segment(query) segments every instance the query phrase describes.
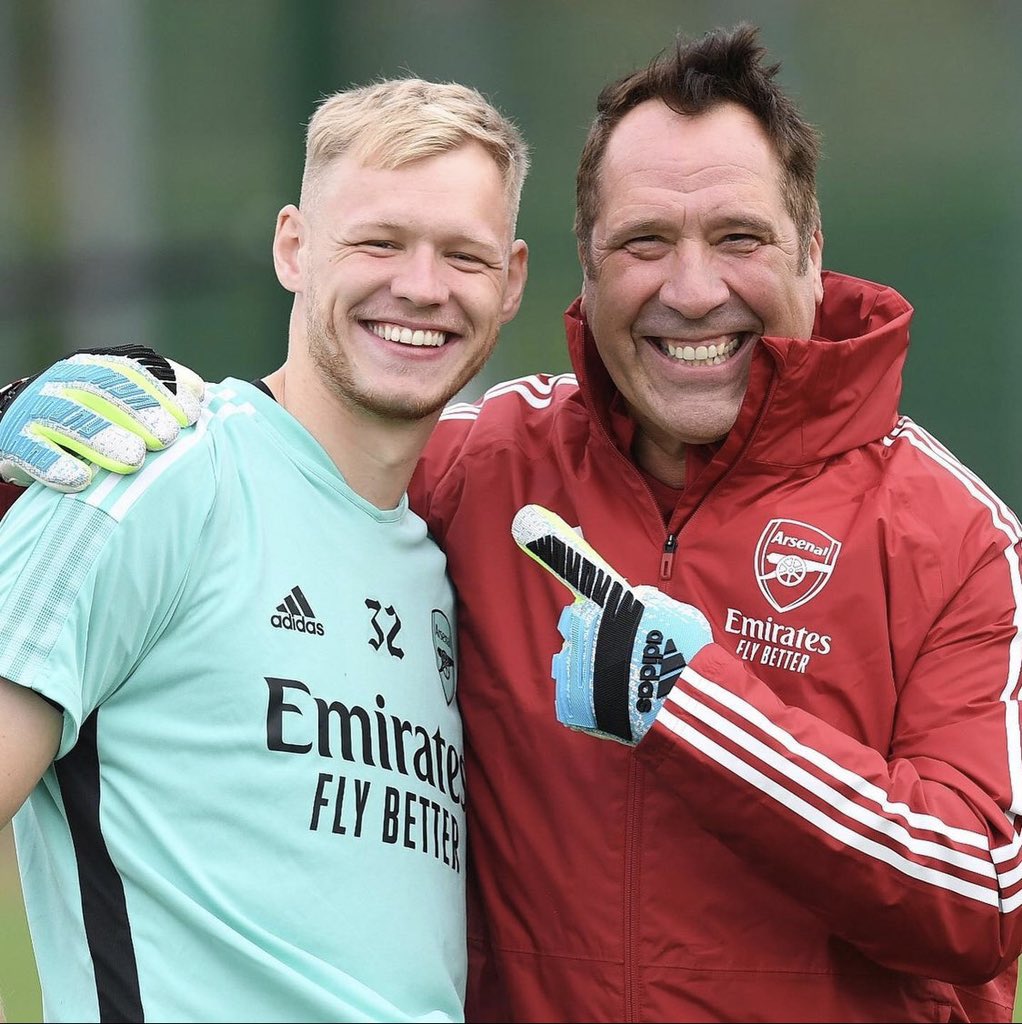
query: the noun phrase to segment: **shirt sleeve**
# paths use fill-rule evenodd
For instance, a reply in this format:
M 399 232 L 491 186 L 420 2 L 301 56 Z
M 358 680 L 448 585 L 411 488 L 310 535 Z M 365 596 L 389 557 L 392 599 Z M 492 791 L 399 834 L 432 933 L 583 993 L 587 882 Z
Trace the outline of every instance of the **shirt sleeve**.
M 170 471 L 120 479 L 103 474 L 82 494 L 61 494 L 35 484 L 18 499 L 0 524 L 0 675 L 32 689 L 64 709 L 64 724 L 57 757 L 65 755 L 75 743 L 83 720 L 125 681 L 144 652 L 159 635 L 173 611 L 211 503 L 202 496 L 213 493 L 210 459 L 201 455 L 180 461 Z M 143 473 L 159 467 L 159 458 L 152 458 Z

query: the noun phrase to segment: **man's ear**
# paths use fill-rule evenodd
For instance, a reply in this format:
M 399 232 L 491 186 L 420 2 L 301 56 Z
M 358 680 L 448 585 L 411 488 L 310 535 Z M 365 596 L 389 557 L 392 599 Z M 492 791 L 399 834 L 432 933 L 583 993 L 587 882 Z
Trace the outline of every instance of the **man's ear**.
M 305 225 L 301 211 L 292 203 L 279 210 L 273 240 L 273 259 L 276 276 L 283 287 L 294 294 L 303 291 L 303 280 L 301 258 L 301 250 L 305 242 Z
M 509 261 L 507 282 L 501 309 L 500 323 L 505 324 L 511 321 L 517 313 L 520 307 L 528 274 L 528 248 L 524 240 L 518 239 L 512 243 Z
M 580 294 L 580 311 L 584 318 L 586 314 L 586 297 L 590 280 L 590 276 L 589 265 L 586 252 L 581 241 L 577 249 L 579 263 L 583 273 Z
M 811 239 L 809 250 L 809 259 L 810 271 L 815 275 L 814 288 L 815 297 L 817 306 L 822 302 L 823 297 L 822 268 L 822 254 L 824 241 L 822 229 L 818 226 Z

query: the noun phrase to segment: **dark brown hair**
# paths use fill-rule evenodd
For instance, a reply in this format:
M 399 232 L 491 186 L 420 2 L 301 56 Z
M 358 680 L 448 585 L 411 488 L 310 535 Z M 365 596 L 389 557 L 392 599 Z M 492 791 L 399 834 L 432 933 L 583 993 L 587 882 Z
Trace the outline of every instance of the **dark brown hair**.
M 758 29 L 744 22 L 729 30 L 717 29 L 694 41 L 679 36 L 673 49 L 661 52 L 649 65 L 605 87 L 598 97 L 597 111 L 584 145 L 577 174 L 575 231 L 585 267 L 590 268 L 591 235 L 599 209 L 599 170 L 612 132 L 628 111 L 649 100 L 659 100 L 676 112 L 689 115 L 702 114 L 726 102 L 737 103 L 751 112 L 762 125 L 779 158 L 782 170 L 782 197 L 799 233 L 799 272 L 806 268 L 811 237 L 819 225 L 819 210 L 816 193 L 816 172 L 820 154 L 820 139 L 817 130 L 803 118 L 792 99 L 774 81 L 781 64 L 764 65 L 766 50 L 758 42 Z

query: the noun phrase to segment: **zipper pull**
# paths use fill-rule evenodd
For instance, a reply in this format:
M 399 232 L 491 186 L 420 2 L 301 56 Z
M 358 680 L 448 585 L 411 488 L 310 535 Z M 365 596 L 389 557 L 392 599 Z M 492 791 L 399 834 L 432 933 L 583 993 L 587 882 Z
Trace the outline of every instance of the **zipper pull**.
M 676 535 L 673 533 L 669 533 L 665 542 L 660 565 L 660 580 L 667 580 L 671 579 L 675 552 L 677 545 Z

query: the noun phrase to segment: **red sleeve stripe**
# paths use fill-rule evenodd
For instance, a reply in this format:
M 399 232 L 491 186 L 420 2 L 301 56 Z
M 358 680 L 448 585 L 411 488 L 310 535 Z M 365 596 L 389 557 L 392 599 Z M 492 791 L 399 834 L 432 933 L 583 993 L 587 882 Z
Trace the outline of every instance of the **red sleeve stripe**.
M 975 883 L 915 861 L 887 846 L 855 831 L 767 776 L 761 771 L 668 711 L 662 710 L 657 720 L 673 732 L 722 767 L 731 772 L 838 842 L 887 864 L 905 875 L 991 906 L 999 906 L 1000 900 L 997 889 Z M 680 705 L 688 711 L 689 698 L 683 698 Z

